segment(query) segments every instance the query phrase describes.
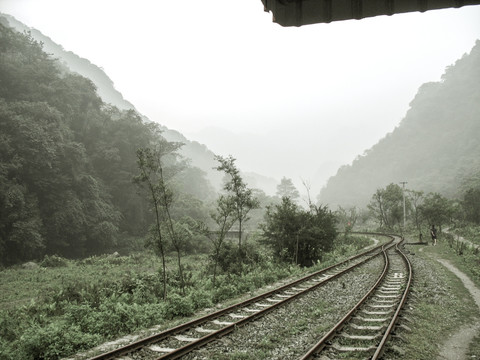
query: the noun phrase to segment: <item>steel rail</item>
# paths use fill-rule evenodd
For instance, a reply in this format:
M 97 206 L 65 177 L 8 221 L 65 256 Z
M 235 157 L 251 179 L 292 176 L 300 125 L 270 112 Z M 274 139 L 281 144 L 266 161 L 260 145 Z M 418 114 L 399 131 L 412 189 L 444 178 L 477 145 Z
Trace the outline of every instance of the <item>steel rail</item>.
M 366 235 L 377 235 L 391 237 L 390 241 L 384 244 L 381 244 L 336 264 L 330 266 L 274 289 L 207 315 L 139 340 L 127 345 L 93 357 L 89 360 L 103 360 L 112 359 L 138 350 L 153 343 L 157 343 L 169 337 L 192 328 L 198 325 L 236 310 L 240 309 L 258 301 L 268 298 L 287 289 L 321 275 L 331 270 L 339 267 L 363 256 L 366 256 L 380 249 L 384 252 L 384 247 L 391 245 L 395 238 L 385 234 L 375 233 L 358 233 Z M 278 306 L 292 300 L 297 297 L 322 285 L 327 281 L 331 280 L 345 273 L 379 255 L 379 253 L 365 259 L 339 272 L 312 286 L 276 303 L 269 307 L 224 327 L 200 338 L 195 341 L 159 357 L 158 359 L 174 359 L 182 356 L 193 349 L 207 343 L 232 331 L 237 327 L 264 315 Z

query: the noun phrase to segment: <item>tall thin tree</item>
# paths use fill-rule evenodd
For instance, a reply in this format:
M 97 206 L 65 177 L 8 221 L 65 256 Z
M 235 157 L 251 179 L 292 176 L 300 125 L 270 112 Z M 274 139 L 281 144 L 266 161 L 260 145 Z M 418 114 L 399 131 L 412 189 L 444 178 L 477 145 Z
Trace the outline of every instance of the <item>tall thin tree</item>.
M 184 285 L 183 276 L 180 258 L 180 253 L 179 242 L 177 238 L 170 212 L 170 208 L 173 200 L 173 193 L 167 184 L 165 162 L 167 159 L 173 164 L 177 155 L 176 151 L 183 145 L 180 143 L 166 141 L 163 137 L 159 137 L 158 142 L 151 148 L 142 148 L 137 150 L 137 164 L 141 173 L 134 178 L 134 182 L 140 185 L 145 185 L 151 201 L 155 215 L 155 223 L 151 232 L 156 252 L 161 256 L 162 264 L 163 298 L 166 299 L 167 295 L 167 291 L 166 287 L 167 281 L 165 251 L 165 237 L 162 231 L 162 224 L 166 227 L 168 235 L 177 251 L 178 257 L 179 274 L 183 291 Z M 170 171 L 169 177 L 173 177 L 174 171 Z
M 233 204 L 236 214 L 236 219 L 239 224 L 239 249 L 242 245 L 242 233 L 243 231 L 242 227 L 244 223 L 249 220 L 248 214 L 250 210 L 255 209 L 259 207 L 259 201 L 253 196 L 252 189 L 248 188 L 246 182 L 245 184 L 240 174 L 240 173 L 235 164 L 236 159 L 231 156 L 225 158 L 221 156 L 216 156 L 215 159 L 221 164 L 214 169 L 225 172 L 228 177 L 224 185 L 224 190 L 225 190 L 232 195 Z

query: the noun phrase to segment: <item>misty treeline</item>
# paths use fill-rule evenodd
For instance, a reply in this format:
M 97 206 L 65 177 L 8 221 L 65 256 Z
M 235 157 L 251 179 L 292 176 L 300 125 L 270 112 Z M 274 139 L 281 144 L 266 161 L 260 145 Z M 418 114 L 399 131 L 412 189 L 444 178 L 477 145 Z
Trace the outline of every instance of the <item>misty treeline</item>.
M 480 225 L 480 178 L 476 185 L 472 185 L 464 192 L 460 198 L 448 198 L 439 193 L 418 191 L 409 189 L 403 189 L 400 185 L 391 183 L 384 188 L 380 188 L 374 193 L 368 206 L 369 210 L 382 229 L 395 230 L 402 230 L 405 215 L 406 226 L 413 228 L 420 234 L 433 225 L 437 226 L 440 230 L 445 226 L 455 225 L 458 226 L 464 226 L 467 224 Z
M 470 53 L 466 54 L 453 65 L 447 67 L 440 81 L 423 84 L 410 104 L 410 108 L 397 128 L 360 156 L 355 159 L 351 165 L 342 166 L 335 176 L 331 177 L 318 199 L 323 203 L 363 207 L 367 206 L 373 193 L 391 183 L 397 183 L 408 180 L 408 187 L 417 191 L 439 193 L 450 199 L 461 199 L 480 177 L 480 80 L 480 41 L 478 40 Z

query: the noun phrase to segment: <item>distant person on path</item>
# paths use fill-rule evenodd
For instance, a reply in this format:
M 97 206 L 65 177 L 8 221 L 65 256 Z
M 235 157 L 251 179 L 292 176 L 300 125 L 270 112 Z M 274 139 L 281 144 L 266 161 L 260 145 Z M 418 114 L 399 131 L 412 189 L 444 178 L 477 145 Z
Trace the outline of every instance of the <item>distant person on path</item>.
M 435 226 L 436 225 L 432 225 L 431 230 L 430 228 L 430 232 L 432 239 L 433 245 L 436 246 L 437 242 L 437 232 Z

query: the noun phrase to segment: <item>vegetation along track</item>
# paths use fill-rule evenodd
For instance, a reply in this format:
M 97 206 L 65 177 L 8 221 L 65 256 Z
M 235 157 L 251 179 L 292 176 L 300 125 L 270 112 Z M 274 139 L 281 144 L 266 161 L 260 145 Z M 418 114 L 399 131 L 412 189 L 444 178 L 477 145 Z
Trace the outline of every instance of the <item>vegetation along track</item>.
M 346 315 L 303 356 L 300 360 L 306 360 L 318 358 L 327 359 L 378 359 L 382 354 L 387 340 L 393 331 L 400 312 L 406 300 L 412 279 L 412 268 L 409 260 L 400 250 L 397 243 L 395 248 L 391 247 L 384 252 L 385 260 L 384 271 L 372 288 Z
M 246 324 L 309 292 L 383 254 L 386 247 L 390 246 L 394 239 L 390 236 L 390 242 L 375 247 L 341 262 L 262 294 L 200 318 L 194 320 L 109 352 L 96 356 L 90 360 L 122 359 L 174 359 L 179 358 L 195 349 L 234 331 L 238 327 Z

